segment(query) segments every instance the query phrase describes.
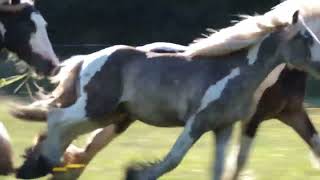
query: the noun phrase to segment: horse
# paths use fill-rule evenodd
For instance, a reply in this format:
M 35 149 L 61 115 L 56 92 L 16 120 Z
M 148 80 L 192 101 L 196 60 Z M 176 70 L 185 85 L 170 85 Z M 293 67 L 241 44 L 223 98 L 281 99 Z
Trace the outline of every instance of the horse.
M 58 59 L 54 52 L 46 30 L 47 23 L 43 17 L 37 9 L 32 4 L 26 3 L 20 3 L 20 0 L 16 0 L 11 2 L 14 4 L 4 4 L 0 5 L 0 49 L 6 49 L 10 52 L 16 53 L 18 57 L 23 60 L 35 70 L 39 75 L 43 75 L 48 76 L 58 67 L 59 63 Z
M 313 153 L 319 158 L 320 150 L 318 147 L 320 146 L 319 136 L 313 124 L 310 120 L 303 107 L 303 101 L 305 93 L 307 76 L 305 72 L 295 69 L 290 68 L 286 66 L 280 75 L 275 84 L 265 90 L 259 102 L 255 113 L 250 120 L 242 125 L 242 129 L 240 145 L 240 151 L 237 155 L 237 161 L 230 170 L 235 172 L 227 174 L 234 175 L 233 179 L 237 178 L 247 159 L 252 142 L 255 138 L 258 127 L 263 121 L 271 119 L 279 119 L 280 121 L 293 128 L 310 147 Z M 89 164 L 96 154 L 109 144 L 113 139 L 123 133 L 132 123 L 122 124 L 113 124 L 102 129 L 99 129 L 93 132 L 88 139 L 88 142 L 85 148 L 79 148 L 74 145 L 70 145 L 67 149 L 64 155 L 64 164 Z M 168 43 L 152 43 L 137 48 L 149 51 L 163 53 L 168 53 L 183 52 L 188 48 L 185 46 Z M 64 175 L 70 179 L 76 179 L 81 175 L 85 168 L 84 167 L 72 173 L 60 174 L 53 174 L 53 180 L 56 176 L 61 179 Z M 24 109 L 19 109 L 20 115 L 12 114 L 18 118 L 26 119 L 20 114 Z M 69 61 L 64 63 L 68 67 Z M 36 141 L 35 146 L 40 142 L 41 141 Z M 50 104 L 44 104 L 44 106 L 48 106 Z M 74 62 L 73 58 L 70 62 Z M 38 105 L 30 105 L 34 107 Z
M 20 0 L 15 0 L 11 1 L 1 1 L 0 8 L 0 50 L 7 50 L 11 53 L 15 53 L 19 58 L 23 60 L 33 68 L 40 75 L 50 75 L 53 70 L 58 67 L 59 62 L 53 50 L 46 31 L 46 23 L 44 19 L 37 9 L 33 6 L 33 2 L 21 3 Z M 0 163 L 0 175 L 7 175 L 14 172 L 11 144 L 8 133 L 4 125 L 0 121 L 0 150 L 1 154 Z
M 305 72 L 287 67 L 281 72 L 276 83 L 265 90 L 258 104 L 256 112 L 248 122 L 242 124 L 241 132 L 240 147 L 234 155 L 238 157 L 230 157 L 230 159 L 237 159 L 237 161 L 230 165 L 228 175 L 233 176 L 232 179 L 236 179 L 243 168 L 248 157 L 252 142 L 257 134 L 258 126 L 264 121 L 272 119 L 277 119 L 289 126 L 303 139 L 310 148 L 312 152 L 316 157 L 318 162 L 320 157 L 320 142 L 318 133 L 306 112 L 303 106 L 303 101 L 305 93 L 307 76 Z M 73 145 L 69 146 L 66 151 L 64 157 L 65 164 L 89 164 L 96 154 L 109 144 L 114 139 L 124 132 L 132 123 L 123 124 L 119 123 L 110 125 L 102 129 L 97 130 L 92 133 L 88 139 L 88 143 L 84 148 L 80 148 Z M 85 168 L 83 168 L 71 174 L 65 173 L 68 177 L 72 176 L 74 179 L 80 176 Z M 162 50 L 159 52 L 163 52 L 166 50 Z
M 47 119 L 48 127 L 47 137 L 36 147 L 32 149 L 24 163 L 18 170 L 16 176 L 24 179 L 41 177 L 53 171 L 53 167 L 61 165 L 60 159 L 64 151 L 73 139 L 79 135 L 111 124 L 128 123 L 138 119 L 145 123 L 157 126 L 184 126 L 183 131 L 170 151 L 163 161 L 148 165 L 128 168 L 127 179 L 155 179 L 172 170 L 176 167 L 193 144 L 206 132 L 211 132 L 215 134 L 216 142 L 216 156 L 214 168 L 214 179 L 221 179 L 224 165 L 224 153 L 230 138 L 233 124 L 240 120 L 246 122 L 251 118 L 264 91 L 275 83 L 286 64 L 293 68 L 300 69 L 319 79 L 320 72 L 319 41 L 315 33 L 319 31 L 318 27 L 320 11 L 320 3 L 314 0 L 303 1 L 299 0 L 288 0 L 263 15 L 250 17 L 230 27 L 221 30 L 189 46 L 185 53 L 171 54 L 161 54 L 143 51 L 129 46 L 118 45 L 97 52 L 85 57 L 84 61 L 74 67 L 79 71 L 72 74 L 78 77 L 63 77 L 63 81 L 74 81 L 69 83 L 61 82 L 62 85 L 73 84 L 74 89 L 60 88 L 67 92 L 73 92 L 72 99 L 66 104 L 55 102 L 58 106 L 45 109 L 35 109 L 32 115 Z M 60 96 L 67 96 L 62 91 Z

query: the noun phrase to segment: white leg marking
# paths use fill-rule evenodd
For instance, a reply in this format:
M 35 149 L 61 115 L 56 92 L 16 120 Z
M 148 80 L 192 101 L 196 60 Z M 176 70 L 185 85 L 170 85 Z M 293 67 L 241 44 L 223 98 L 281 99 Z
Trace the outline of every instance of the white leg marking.
M 215 84 L 210 86 L 207 90 L 201 101 L 201 105 L 197 112 L 199 112 L 207 107 L 209 103 L 210 103 L 216 100 L 220 97 L 228 82 L 230 80 L 234 78 L 239 75 L 240 75 L 240 68 L 237 67 L 237 68 L 232 69 L 231 73 L 223 78 Z
M 6 32 L 6 30 L 2 22 L 0 22 L 0 33 L 3 38 Z
M 226 172 L 224 175 L 225 180 L 232 180 L 241 178 L 239 176 L 239 175 L 242 170 L 242 172 L 241 174 L 243 174 L 243 169 L 244 166 L 248 157 L 250 149 L 251 149 L 252 142 L 252 138 L 249 137 L 244 135 L 241 135 L 240 145 L 234 146 L 228 156 L 225 171 Z
M 10 137 L 3 123 L 1 121 L 0 124 L 0 137 L 5 138 L 3 139 L 9 142 L 10 141 Z
M 312 152 L 311 153 L 310 159 L 313 167 L 317 169 L 320 169 L 320 138 L 318 134 L 314 134 L 312 138 L 311 139 Z
M 46 22 L 43 17 L 39 13 L 35 12 L 34 11 L 31 15 L 31 19 L 35 24 L 36 28 L 36 32 L 33 33 L 30 38 L 29 43 L 30 44 L 33 51 L 33 52 L 37 53 L 42 56 L 42 57 L 52 61 L 53 64 L 58 65 L 59 63 L 58 59 L 55 54 L 52 47 L 50 40 L 49 40 L 46 28 L 47 23 Z

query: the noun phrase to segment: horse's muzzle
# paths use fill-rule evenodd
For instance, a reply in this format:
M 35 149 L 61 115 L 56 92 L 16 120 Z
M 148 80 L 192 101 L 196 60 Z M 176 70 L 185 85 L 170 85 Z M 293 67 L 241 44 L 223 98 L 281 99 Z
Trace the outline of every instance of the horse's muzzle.
M 21 167 L 16 170 L 16 178 L 21 179 L 33 179 L 37 178 L 42 177 L 52 172 L 53 165 L 50 164 L 48 159 L 42 156 L 39 156 L 39 157 L 35 159 L 33 158 L 27 159 Z

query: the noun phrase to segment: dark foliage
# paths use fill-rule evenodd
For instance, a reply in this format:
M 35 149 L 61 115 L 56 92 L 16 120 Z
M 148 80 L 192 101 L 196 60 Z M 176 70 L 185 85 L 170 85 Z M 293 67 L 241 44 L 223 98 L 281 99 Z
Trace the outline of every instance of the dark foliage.
M 204 33 L 206 28 L 210 27 L 216 29 L 229 25 L 231 20 L 236 19 L 236 15 L 241 14 L 246 14 L 263 13 L 278 3 L 279 0 L 115 0 L 65 0 L 61 1 L 43 0 L 39 0 L 37 5 L 38 7 L 49 23 L 49 33 L 52 40 L 55 44 L 71 44 L 94 43 L 110 45 L 121 44 L 138 45 L 158 41 L 169 41 L 177 43 L 187 44 Z M 60 55 L 65 55 L 74 52 L 73 54 L 92 51 L 103 47 L 89 48 L 67 48 L 56 45 L 56 49 Z

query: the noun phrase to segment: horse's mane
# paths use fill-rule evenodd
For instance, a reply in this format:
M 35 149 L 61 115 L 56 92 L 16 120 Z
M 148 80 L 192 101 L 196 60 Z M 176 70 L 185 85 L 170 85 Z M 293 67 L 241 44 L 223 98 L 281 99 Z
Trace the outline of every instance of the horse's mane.
M 213 32 L 205 38 L 195 40 L 194 43 L 190 44 L 188 50 L 183 54 L 190 56 L 216 56 L 225 55 L 251 46 L 262 40 L 265 36 L 274 31 L 280 27 L 284 27 L 290 24 L 292 20 L 292 16 L 295 11 L 299 10 L 300 14 L 306 20 L 311 17 L 317 16 L 320 17 L 320 0 L 287 0 L 272 8 L 272 10 L 262 15 L 248 16 L 234 25 L 230 27 L 222 29 L 218 31 Z

